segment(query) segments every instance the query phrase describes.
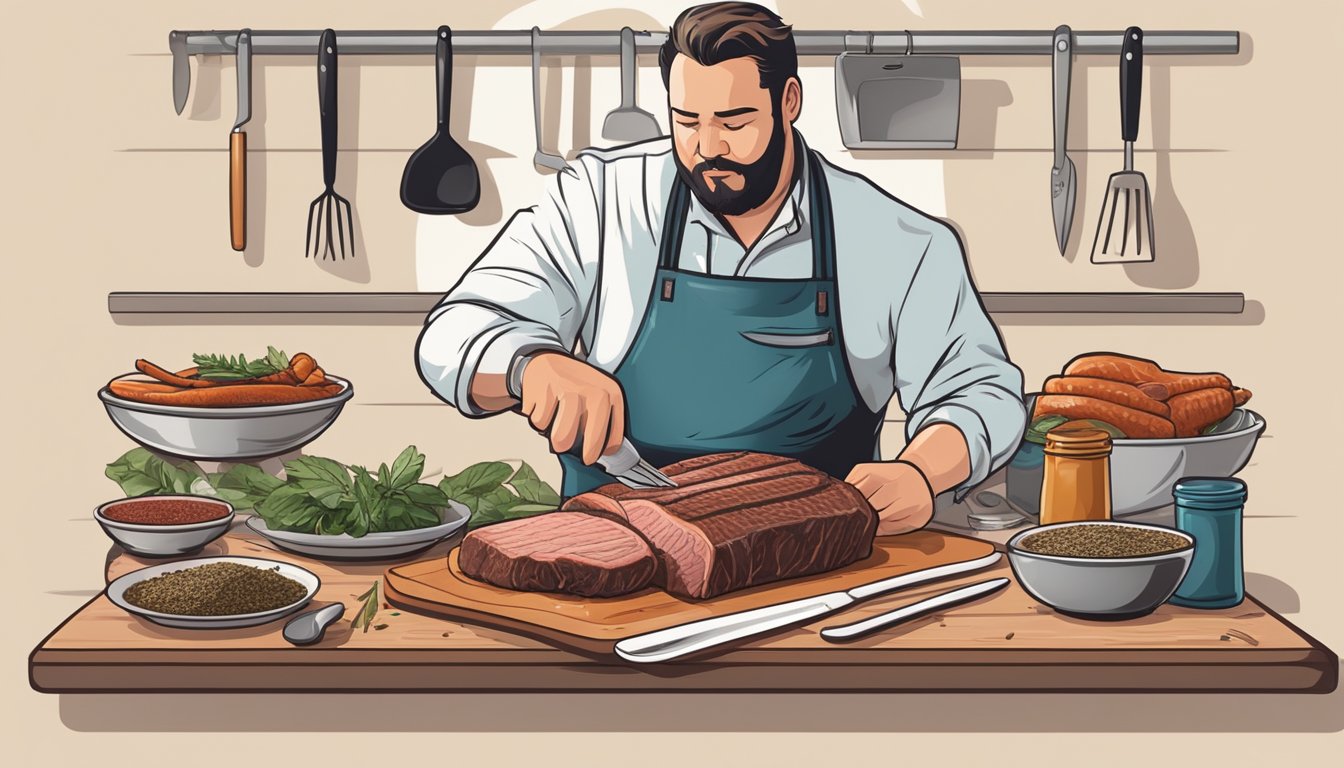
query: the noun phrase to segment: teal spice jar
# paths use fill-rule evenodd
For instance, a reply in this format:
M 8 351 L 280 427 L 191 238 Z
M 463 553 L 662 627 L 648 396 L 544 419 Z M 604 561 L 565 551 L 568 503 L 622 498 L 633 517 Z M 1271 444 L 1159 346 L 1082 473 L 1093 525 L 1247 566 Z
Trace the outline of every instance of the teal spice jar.
M 1171 603 L 1189 607 L 1213 609 L 1235 606 L 1244 600 L 1243 547 L 1242 529 L 1244 505 L 1248 495 L 1246 483 L 1236 478 L 1206 478 L 1190 477 L 1176 482 L 1173 492 L 1176 504 L 1175 527 L 1191 535 L 1195 541 L 1195 548 L 1187 574 L 1171 599 Z

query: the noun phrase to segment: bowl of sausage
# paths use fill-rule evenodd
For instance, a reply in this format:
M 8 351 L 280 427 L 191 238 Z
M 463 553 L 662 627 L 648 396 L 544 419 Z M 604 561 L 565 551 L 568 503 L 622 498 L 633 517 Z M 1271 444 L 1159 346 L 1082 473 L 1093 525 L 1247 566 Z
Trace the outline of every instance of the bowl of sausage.
M 1031 424 L 1006 473 L 1008 499 L 1028 511 L 1038 510 L 1042 478 L 1044 435 L 1053 429 L 1088 426 L 1106 430 L 1112 435 L 1111 474 L 1112 515 L 1124 517 L 1173 504 L 1172 489 L 1177 480 L 1186 476 L 1231 477 L 1247 465 L 1267 424 L 1261 415 L 1245 407 L 1252 392 L 1234 385 L 1223 373 L 1188 373 L 1166 370 L 1153 361 L 1116 353 L 1093 353 L 1074 358 L 1059 375 L 1047 378 L 1040 392 L 1028 397 Z
M 328 429 L 353 395 L 353 385 L 347 380 L 326 374 L 311 356 L 299 352 L 291 358 L 272 350 L 277 356 L 267 365 L 259 365 L 265 359 L 224 366 L 201 366 L 171 372 L 145 360 L 136 360 L 137 374 L 119 375 L 97 393 L 113 423 L 126 435 L 144 447 L 170 455 L 193 459 L 229 461 L 275 456 L 304 446 Z

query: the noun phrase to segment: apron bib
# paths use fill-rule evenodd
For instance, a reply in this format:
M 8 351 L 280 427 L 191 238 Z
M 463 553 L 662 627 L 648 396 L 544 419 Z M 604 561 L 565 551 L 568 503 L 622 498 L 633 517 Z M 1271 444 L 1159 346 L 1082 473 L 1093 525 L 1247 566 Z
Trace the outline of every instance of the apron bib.
M 678 177 L 670 195 L 652 296 L 631 349 L 613 374 L 624 390 L 628 417 L 628 437 L 644 459 L 658 466 L 709 453 L 744 450 L 792 457 L 842 480 L 856 464 L 876 460 L 882 413 L 869 410 L 856 390 L 845 353 L 839 319 L 840 302 L 836 288 L 834 234 L 828 190 L 819 159 L 814 154 L 809 165 L 809 221 L 813 251 L 813 275 L 804 279 L 768 279 L 712 275 L 678 269 L 682 238 L 691 193 Z M 563 470 L 562 495 L 566 498 L 616 480 L 599 468 L 584 465 L 575 455 L 559 455 Z

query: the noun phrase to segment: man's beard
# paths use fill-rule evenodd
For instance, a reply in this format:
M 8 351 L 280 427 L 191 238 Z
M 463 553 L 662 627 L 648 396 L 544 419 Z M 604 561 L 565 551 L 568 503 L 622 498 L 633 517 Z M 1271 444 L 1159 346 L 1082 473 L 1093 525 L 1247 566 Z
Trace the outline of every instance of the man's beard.
M 773 132 L 763 155 L 757 160 L 749 164 L 738 163 L 721 157 L 707 159 L 688 170 L 679 157 L 673 154 L 678 175 L 690 188 L 698 199 L 711 212 L 719 215 L 738 216 L 763 205 L 775 190 L 781 173 L 785 146 L 785 130 L 779 106 L 775 106 L 772 128 Z M 722 178 L 715 180 L 715 187 L 711 190 L 702 173 L 707 170 L 731 171 L 741 175 L 744 184 L 740 190 L 729 189 Z

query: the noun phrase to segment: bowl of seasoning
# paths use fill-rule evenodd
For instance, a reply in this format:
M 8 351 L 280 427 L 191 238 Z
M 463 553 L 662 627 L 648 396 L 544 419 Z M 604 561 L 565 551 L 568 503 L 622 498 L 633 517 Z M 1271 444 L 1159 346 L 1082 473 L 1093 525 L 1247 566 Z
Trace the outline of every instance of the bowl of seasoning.
M 1146 616 L 1171 597 L 1189 569 L 1195 540 L 1183 531 L 1161 526 L 1110 521 L 1082 521 L 1041 526 L 1018 533 L 1008 541 L 1009 561 L 1017 580 L 1032 597 L 1066 615 L 1099 620 L 1123 620 Z
M 216 629 L 247 627 L 266 623 L 296 612 L 310 601 L 320 586 L 320 579 L 312 572 L 293 564 L 260 558 L 219 556 L 164 563 L 125 574 L 111 583 L 107 589 L 108 600 L 127 612 L 162 625 L 179 628 Z
M 153 557 L 168 557 L 194 553 L 226 532 L 233 520 L 235 510 L 229 503 L 215 498 L 190 495 L 156 495 L 126 498 L 104 503 L 95 509 L 94 516 L 106 534 L 131 554 Z

